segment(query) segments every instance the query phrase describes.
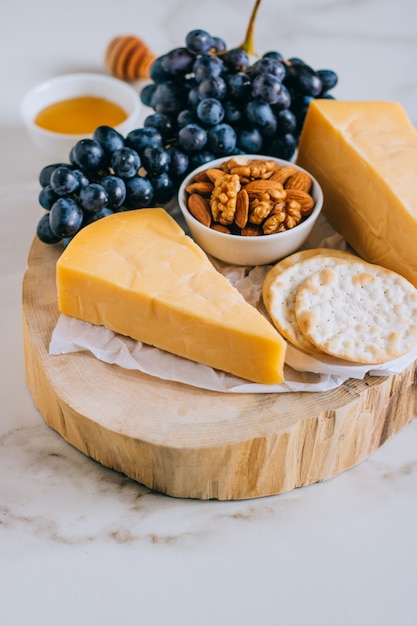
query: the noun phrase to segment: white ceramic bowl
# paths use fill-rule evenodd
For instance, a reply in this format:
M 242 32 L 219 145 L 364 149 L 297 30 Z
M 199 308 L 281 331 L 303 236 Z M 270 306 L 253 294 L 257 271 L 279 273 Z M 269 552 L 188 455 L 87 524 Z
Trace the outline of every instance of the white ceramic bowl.
M 138 92 L 130 85 L 121 80 L 104 74 L 84 73 L 79 73 L 59 76 L 46 81 L 32 89 L 24 98 L 21 104 L 21 114 L 25 125 L 34 144 L 52 159 L 61 160 L 66 160 L 72 147 L 79 139 L 91 137 L 92 133 L 70 134 L 48 131 L 35 124 L 34 120 L 37 114 L 45 107 L 61 100 L 83 96 L 90 96 L 101 97 L 115 103 L 125 110 L 127 117 L 125 121 L 113 127 L 125 136 L 130 130 L 138 127 L 140 122 L 141 102 Z
M 271 264 L 297 251 L 303 244 L 311 232 L 322 210 L 323 198 L 322 190 L 316 179 L 310 175 L 313 181 L 311 193 L 315 202 L 314 210 L 305 220 L 293 228 L 281 233 L 259 236 L 245 236 L 228 234 L 216 231 L 202 224 L 192 216 L 187 207 L 187 194 L 185 189 L 193 181 L 195 174 L 211 167 L 217 167 L 232 157 L 228 156 L 209 162 L 191 172 L 183 181 L 179 189 L 178 198 L 179 206 L 192 237 L 206 253 L 227 264 L 250 266 Z M 305 171 L 294 163 L 264 155 L 244 155 L 249 159 L 273 159 L 281 166 L 292 165 L 301 171 Z

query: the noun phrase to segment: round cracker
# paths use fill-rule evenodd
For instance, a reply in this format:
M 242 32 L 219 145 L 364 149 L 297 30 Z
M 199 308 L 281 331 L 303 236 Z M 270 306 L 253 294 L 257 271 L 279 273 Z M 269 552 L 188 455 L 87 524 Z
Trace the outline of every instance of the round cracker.
M 318 271 L 305 280 L 298 289 L 295 301 L 295 314 L 300 330 L 316 348 L 330 355 L 364 364 L 378 364 L 398 358 L 410 351 L 417 345 L 417 289 L 403 277 L 392 271 L 379 266 L 358 260 L 354 262 L 343 261 L 332 266 Z
M 318 348 L 306 338 L 299 328 L 295 313 L 295 299 L 298 288 L 310 275 L 323 268 L 331 267 L 342 260 L 349 260 L 356 261 L 358 257 L 350 253 L 336 249 L 316 248 L 297 252 L 279 262 L 269 271 L 264 280 L 262 294 L 265 307 L 273 323 L 282 336 L 294 345 L 309 353 L 315 353 L 319 352 Z

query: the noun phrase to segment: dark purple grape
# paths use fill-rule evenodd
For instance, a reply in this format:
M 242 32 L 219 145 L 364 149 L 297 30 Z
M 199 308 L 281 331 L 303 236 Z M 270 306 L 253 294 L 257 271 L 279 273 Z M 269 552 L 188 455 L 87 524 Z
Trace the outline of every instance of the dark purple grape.
M 260 73 L 252 80 L 252 96 L 270 104 L 274 104 L 279 101 L 280 94 L 282 89 L 282 84 L 280 79 L 276 75 L 265 73 Z
M 307 65 L 306 64 L 303 59 L 302 59 L 298 57 L 291 57 L 287 59 L 287 65 L 289 64 L 305 65 Z
M 163 67 L 163 63 L 165 55 L 162 55 L 154 60 L 149 70 L 150 79 L 155 83 L 159 84 L 171 79 L 170 75 Z
M 190 156 L 190 169 L 194 169 L 211 161 L 215 159 L 215 155 L 211 152 L 207 150 L 202 150 L 196 153 L 195 153 Z
M 198 84 L 189 90 L 187 94 L 187 107 L 185 108 L 192 108 L 190 109 L 196 108 L 200 99 Z
M 227 47 L 225 42 L 222 38 L 215 36 L 213 36 L 213 49 L 218 53 L 225 51 Z
M 163 145 L 163 141 L 161 133 L 157 129 L 153 127 L 143 127 L 145 128 L 134 129 L 128 133 L 125 140 L 126 146 L 136 151 L 140 155 L 144 148 L 150 145 Z
M 77 233 L 82 226 L 84 214 L 82 208 L 74 199 L 67 197 L 60 197 L 53 205 L 49 213 L 49 222 L 51 231 L 59 238 L 70 237 Z
M 105 188 L 101 184 L 95 183 L 90 183 L 81 190 L 79 196 L 79 201 L 83 209 L 87 211 L 92 212 L 98 211 L 108 205 L 108 194 Z
M 179 47 L 172 50 L 163 56 L 161 63 L 162 68 L 169 76 L 176 78 L 183 76 L 191 72 L 193 64 L 195 60 L 195 55 L 188 49 L 184 47 Z
M 223 103 L 224 107 L 225 114 L 224 121 L 234 126 L 238 126 L 243 118 L 243 114 L 240 107 L 239 107 L 237 102 L 231 101 L 227 101 Z
M 263 136 L 270 136 L 275 133 L 277 124 L 275 116 L 269 104 L 256 99 L 248 102 L 245 108 L 245 115 L 250 125 L 253 126 L 259 130 Z
M 39 174 L 39 182 L 42 187 L 45 187 L 50 184 L 50 179 L 53 171 L 59 167 L 72 167 L 66 163 L 55 163 L 44 166 L 41 170 Z
M 77 168 L 79 167 L 77 163 L 76 164 L 74 156 L 75 150 L 75 144 L 71 149 L 69 154 L 70 166 L 74 166 L 72 167 Z
M 272 74 L 281 81 L 283 80 L 286 74 L 286 70 L 284 64 L 277 60 L 270 57 L 265 57 L 260 59 L 254 63 L 250 70 L 250 76 L 252 80 L 260 74 Z
M 309 105 L 314 100 L 314 96 L 299 96 L 293 99 L 292 107 L 292 111 L 297 119 L 297 127 L 296 134 L 299 134 L 301 131 Z
M 149 179 L 152 185 L 154 192 L 154 203 L 163 204 L 167 203 L 173 198 L 175 191 L 174 183 L 166 171 L 156 176 L 150 176 Z
M 207 142 L 207 133 L 202 127 L 197 124 L 188 124 L 179 130 L 178 139 L 179 146 L 188 154 L 201 151 L 205 146 Z
M 226 123 L 222 123 L 210 128 L 207 133 L 208 145 L 209 150 L 216 156 L 224 156 L 232 153 L 236 146 L 236 133 L 232 126 Z
M 195 61 L 192 70 L 195 79 L 199 84 L 203 80 L 207 78 L 220 76 L 224 69 L 224 65 L 222 60 L 220 57 L 213 55 L 209 54 L 198 57 Z
M 51 230 L 49 217 L 49 213 L 47 213 L 42 216 L 38 222 L 36 232 L 39 239 L 44 243 L 48 244 L 52 244 L 60 242 L 62 238 L 58 236 Z
M 288 133 L 294 134 L 297 126 L 297 120 L 295 115 L 290 109 L 286 109 L 276 113 L 277 127 L 277 135 L 284 135 Z
M 50 184 L 49 184 L 44 187 L 41 190 L 38 197 L 39 204 L 46 210 L 49 211 L 54 203 L 59 197 L 52 188 Z
M 291 160 L 295 152 L 297 145 L 297 141 L 293 134 L 289 133 L 281 137 L 276 137 L 268 146 L 268 153 L 272 156 L 286 160 Z
M 194 29 L 187 34 L 185 42 L 188 49 L 194 54 L 207 54 L 213 46 L 213 39 L 211 35 L 206 31 L 201 29 Z
M 128 147 L 124 147 L 114 152 L 111 159 L 111 166 L 115 174 L 123 179 L 130 178 L 136 175 L 141 165 L 141 161 L 138 152 Z
M 90 181 L 83 171 L 80 169 L 74 169 L 73 171 L 74 177 L 75 175 L 78 180 L 78 185 L 79 189 L 81 189 L 87 185 L 88 185 Z
M 154 93 L 152 100 L 152 106 L 157 113 L 176 114 L 184 108 L 186 97 L 183 91 L 177 83 L 170 82 L 159 83 Z
M 232 48 L 226 52 L 223 56 L 223 61 L 227 68 L 233 72 L 238 71 L 244 71 L 249 68 L 250 62 L 248 54 L 243 49 L 239 48 Z
M 283 61 L 285 60 L 282 54 L 276 51 L 269 51 L 263 54 L 263 58 L 271 58 L 277 61 Z
M 178 128 L 182 128 L 188 124 L 195 123 L 197 123 L 197 117 L 195 112 L 193 109 L 187 108 L 189 109 L 185 109 L 178 114 L 176 119 L 177 125 Z
M 85 172 L 98 171 L 103 165 L 105 158 L 105 154 L 101 145 L 93 139 L 86 138 L 78 141 L 72 149 L 71 154 L 74 164 Z
M 287 66 L 287 74 L 285 80 L 287 86 L 291 91 L 297 95 L 305 96 L 304 95 L 316 97 L 321 93 L 323 86 L 322 81 L 314 70 L 303 62 L 293 62 Z
M 143 208 L 152 206 L 154 195 L 154 191 L 151 183 L 147 178 L 140 176 L 136 176 L 126 180 L 126 199 L 124 205 L 127 210 L 138 208 Z
M 144 128 L 152 127 L 157 129 L 161 135 L 163 139 L 167 140 L 173 137 L 175 132 L 175 127 L 171 117 L 163 113 L 154 113 L 146 117 L 144 121 Z
M 72 194 L 76 192 L 79 187 L 79 181 L 76 175 L 74 175 L 73 170 L 66 166 L 62 166 L 55 169 L 52 173 L 50 180 L 50 185 L 53 191 L 59 196 L 64 196 Z
M 239 100 L 247 100 L 250 96 L 252 87 L 251 86 L 251 81 L 247 73 L 243 72 L 234 72 L 236 73 L 228 74 L 225 78 L 228 89 L 228 94 L 231 98 Z
M 164 147 L 158 146 L 147 146 L 142 153 L 142 164 L 150 176 L 156 176 L 168 170 L 170 163 L 170 154 Z
M 167 149 L 170 155 L 170 164 L 168 172 L 171 178 L 177 180 L 182 178 L 186 173 L 188 169 L 189 165 L 189 156 L 184 152 L 175 146 L 171 146 Z
M 317 75 L 320 79 L 322 83 L 322 93 L 327 92 L 335 87 L 338 82 L 338 76 L 334 71 L 326 69 L 317 70 Z
M 114 212 L 113 210 L 108 207 L 103 207 L 103 208 L 97 211 L 93 212 L 89 212 L 84 215 L 84 221 L 83 226 L 85 226 L 98 220 L 113 214 Z
M 225 81 L 222 77 L 218 76 L 204 79 L 198 86 L 198 95 L 200 100 L 206 98 L 214 98 L 219 100 L 223 100 L 227 94 L 227 86 Z
M 107 205 L 109 209 L 117 209 L 122 206 L 125 200 L 126 196 L 126 185 L 124 180 L 119 177 L 112 175 L 106 175 L 100 179 L 100 183 L 106 191 L 108 196 L 108 203 Z
M 254 128 L 249 129 L 243 128 L 237 131 L 237 139 L 236 144 L 239 149 L 246 153 L 251 154 L 261 153 L 263 142 L 263 138 L 261 134 L 258 129 Z
M 287 109 L 291 107 L 291 95 L 287 87 L 283 84 L 281 84 L 281 88 L 277 98 L 273 105 L 271 107 L 275 114 L 276 113 L 282 110 Z
M 124 147 L 125 144 L 123 136 L 120 133 L 110 126 L 103 125 L 97 128 L 96 128 L 93 134 L 93 139 L 99 143 L 102 147 L 106 156 L 110 156 L 116 150 Z
M 220 123 L 223 120 L 225 113 L 224 109 L 220 101 L 214 98 L 203 98 L 199 103 L 196 110 L 197 116 L 200 121 L 204 124 L 208 126 L 213 126 Z
M 154 95 L 157 85 L 155 82 L 146 85 L 141 89 L 140 94 L 140 99 L 142 103 L 143 104 L 148 107 L 152 107 L 152 99 Z

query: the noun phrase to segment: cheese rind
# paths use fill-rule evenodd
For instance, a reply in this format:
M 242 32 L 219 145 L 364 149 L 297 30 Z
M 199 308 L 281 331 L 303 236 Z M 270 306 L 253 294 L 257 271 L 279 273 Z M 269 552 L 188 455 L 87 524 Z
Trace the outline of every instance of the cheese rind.
M 329 221 L 364 259 L 392 270 L 402 275 L 417 287 L 417 257 L 415 250 L 417 234 L 417 132 L 400 104 L 393 102 L 354 102 L 319 99 L 310 104 L 300 138 L 297 160 L 298 164 L 315 176 L 322 187 L 324 196 L 323 213 Z
M 102 325 L 113 331 L 189 359 L 264 385 L 283 382 L 283 369 L 286 344 L 266 318 L 245 300 L 226 278 L 215 269 L 203 251 L 189 238 L 166 210 L 154 208 L 117 213 L 99 220 L 82 229 L 68 245 L 57 262 L 57 281 L 58 305 L 61 313 L 98 325 Z

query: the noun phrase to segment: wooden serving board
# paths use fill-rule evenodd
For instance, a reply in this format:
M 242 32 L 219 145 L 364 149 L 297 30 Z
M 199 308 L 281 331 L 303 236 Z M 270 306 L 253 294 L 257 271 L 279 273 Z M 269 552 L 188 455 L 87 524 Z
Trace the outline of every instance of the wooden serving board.
M 46 422 L 74 447 L 105 466 L 121 472 L 152 489 L 177 497 L 222 500 L 252 498 L 276 494 L 328 479 L 359 463 L 412 420 L 417 414 L 416 363 L 394 377 L 370 377 L 363 381 L 351 379 L 333 391 L 317 393 L 248 394 L 228 394 L 200 390 L 190 386 L 162 380 L 101 362 L 87 352 L 53 356 L 48 353 L 49 341 L 59 315 L 56 298 L 55 263 L 61 250 L 57 247 L 45 245 L 36 238 L 31 246 L 23 286 L 23 325 L 27 383 L 35 404 Z

